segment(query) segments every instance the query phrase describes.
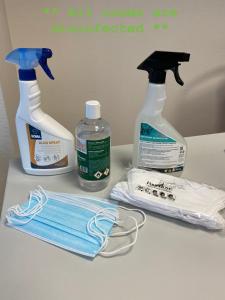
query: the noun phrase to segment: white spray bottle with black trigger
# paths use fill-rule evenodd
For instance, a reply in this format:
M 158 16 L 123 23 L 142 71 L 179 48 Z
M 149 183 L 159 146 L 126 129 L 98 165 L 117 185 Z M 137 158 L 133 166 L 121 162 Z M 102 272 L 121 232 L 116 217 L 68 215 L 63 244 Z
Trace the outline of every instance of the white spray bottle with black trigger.
M 171 173 L 174 175 L 179 176 L 183 170 L 185 162 L 187 148 L 186 141 L 166 119 L 161 114 L 163 110 L 166 99 L 166 87 L 165 83 L 167 70 L 171 70 L 174 74 L 176 82 L 181 85 L 184 84 L 179 75 L 178 68 L 181 62 L 189 61 L 190 55 L 191 54 L 178 52 L 155 51 L 137 67 L 140 70 L 146 70 L 149 74 L 149 84 L 146 98 L 143 106 L 136 120 L 133 159 L 133 166 L 137 168 L 142 168 L 148 170 L 153 170 L 165 173 Z
M 39 64 L 50 79 L 54 78 L 47 64 L 47 59 L 52 57 L 52 50 L 45 48 L 18 48 L 9 53 L 6 57 L 6 61 L 19 65 L 19 76 L 20 102 L 16 116 L 16 126 L 21 158 L 23 167 L 26 173 L 36 175 L 54 175 L 68 172 L 73 170 L 75 163 L 75 156 L 74 137 L 70 132 L 55 120 L 41 110 L 40 92 L 36 77 L 35 69 Z

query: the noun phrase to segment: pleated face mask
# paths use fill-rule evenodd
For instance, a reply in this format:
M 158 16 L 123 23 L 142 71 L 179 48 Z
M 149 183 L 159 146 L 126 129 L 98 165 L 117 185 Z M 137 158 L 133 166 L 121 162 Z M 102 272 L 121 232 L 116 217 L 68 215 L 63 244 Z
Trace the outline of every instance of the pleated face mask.
M 144 220 L 138 224 L 137 220 L 132 216 L 127 216 L 135 224 L 132 228 L 128 230 L 120 232 L 112 233 L 112 229 L 114 225 L 122 226 L 123 220 L 120 220 L 119 214 L 118 205 L 107 202 L 97 198 L 78 195 L 50 192 L 40 187 L 31 192 L 27 201 L 21 205 L 16 205 L 8 209 L 6 216 L 6 224 L 40 239 L 70 251 L 89 257 L 94 257 L 98 254 L 105 256 L 112 256 L 133 246 L 137 242 L 138 229 L 145 223 L 145 214 L 140 210 L 133 210 L 140 213 Z M 136 232 L 132 242 L 119 248 L 109 252 L 105 251 L 110 236 L 123 236 L 131 233 Z M 133 209 L 123 208 L 127 210 Z

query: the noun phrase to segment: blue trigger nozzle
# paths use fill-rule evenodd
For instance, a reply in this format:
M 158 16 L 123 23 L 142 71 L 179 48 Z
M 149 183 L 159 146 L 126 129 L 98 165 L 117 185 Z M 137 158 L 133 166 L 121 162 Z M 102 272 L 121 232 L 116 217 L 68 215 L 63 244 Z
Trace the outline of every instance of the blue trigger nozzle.
M 37 80 L 36 79 L 35 68 L 39 65 L 41 66 L 44 71 L 50 79 L 54 80 L 54 78 L 48 66 L 47 61 L 48 59 L 52 57 L 53 54 L 51 49 L 45 48 L 19 48 L 10 52 L 6 57 L 6 61 L 16 64 L 19 66 L 19 76 L 20 80 L 25 81 Z
M 54 76 L 52 75 L 51 71 L 48 66 L 47 61 L 47 59 L 52 57 L 53 54 L 51 49 L 45 48 L 42 49 L 42 54 L 40 58 L 39 59 L 39 63 L 42 68 L 48 76 L 50 79 L 54 80 Z

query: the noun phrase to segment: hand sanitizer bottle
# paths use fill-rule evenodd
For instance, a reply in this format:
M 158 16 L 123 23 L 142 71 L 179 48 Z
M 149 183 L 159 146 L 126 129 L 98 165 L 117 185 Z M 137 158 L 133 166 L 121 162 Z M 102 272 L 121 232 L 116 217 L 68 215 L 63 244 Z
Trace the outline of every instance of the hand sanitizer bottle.
M 106 187 L 109 180 L 110 172 L 110 150 L 111 130 L 109 124 L 105 120 L 101 118 L 100 103 L 95 100 L 91 100 L 86 102 L 85 107 L 85 118 L 81 120 L 78 124 L 76 128 L 76 144 L 77 160 L 79 179 L 79 183 L 81 187 L 85 190 L 92 191 L 98 191 L 103 189 Z

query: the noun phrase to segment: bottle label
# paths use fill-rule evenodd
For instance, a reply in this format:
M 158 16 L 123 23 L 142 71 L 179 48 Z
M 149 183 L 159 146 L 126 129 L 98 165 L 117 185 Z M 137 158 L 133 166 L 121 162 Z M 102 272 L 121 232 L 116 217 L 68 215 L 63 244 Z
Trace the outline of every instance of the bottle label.
M 92 181 L 101 180 L 109 176 L 110 174 L 110 136 L 104 139 L 98 140 L 87 140 L 76 137 L 76 143 L 77 157 L 79 176 L 84 179 Z
M 165 173 L 175 172 L 182 171 L 184 167 L 185 158 L 186 154 L 186 147 L 184 144 L 178 143 L 173 139 L 165 135 L 146 123 L 141 123 L 140 133 L 139 150 L 138 163 L 138 167 L 147 169 L 152 170 L 156 170 Z
M 66 146 L 64 141 L 54 136 L 48 134 L 26 123 L 26 128 L 27 132 L 29 147 L 31 167 L 35 169 L 49 169 L 62 168 L 68 166 L 68 156 L 65 152 Z

